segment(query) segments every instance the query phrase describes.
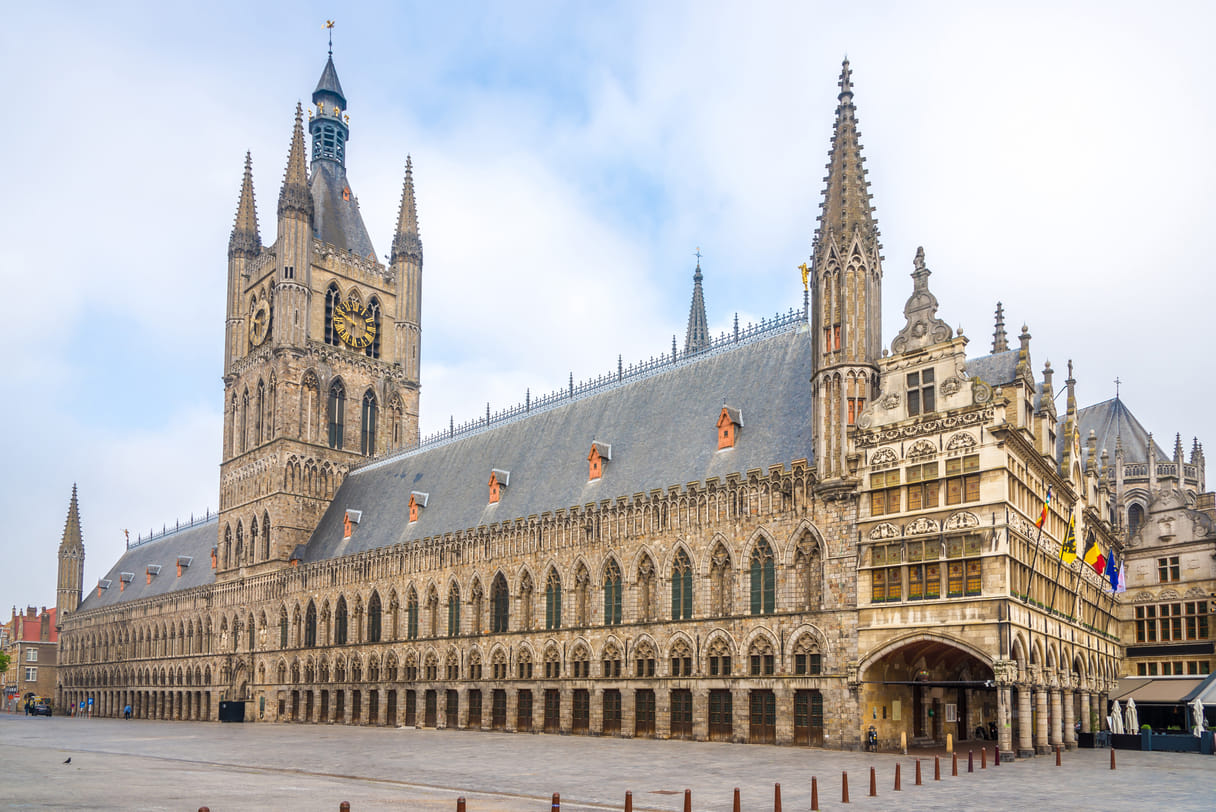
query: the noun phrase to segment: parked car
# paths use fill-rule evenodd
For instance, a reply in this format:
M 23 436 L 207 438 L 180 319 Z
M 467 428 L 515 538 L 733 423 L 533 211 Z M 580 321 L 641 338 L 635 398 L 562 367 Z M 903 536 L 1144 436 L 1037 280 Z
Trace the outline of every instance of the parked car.
M 43 701 L 34 704 L 33 715 L 37 716 L 40 715 L 50 717 L 54 714 L 50 703 Z

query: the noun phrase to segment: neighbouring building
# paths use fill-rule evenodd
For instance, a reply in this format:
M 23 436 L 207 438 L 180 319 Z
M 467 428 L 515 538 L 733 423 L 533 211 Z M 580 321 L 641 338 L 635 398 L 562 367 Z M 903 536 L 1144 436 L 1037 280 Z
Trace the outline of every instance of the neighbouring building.
M 5 710 L 19 711 L 29 699 L 36 697 L 51 700 L 55 697 L 57 682 L 58 633 L 56 627 L 56 609 L 38 608 L 30 606 L 23 613 L 13 606 L 11 618 L 3 627 L 0 637 L 3 641 L 2 650 L 10 657 L 8 670 L 0 674 L 0 689 L 3 693 Z
M 999 305 L 991 346 L 969 354 L 969 339 L 939 316 L 925 251 L 915 253 L 904 328 L 887 344 L 881 334 L 882 256 L 858 134 L 850 65 L 844 62 L 821 212 L 804 272 L 809 296 L 803 307 L 716 339 L 708 336 L 702 271 L 698 262 L 684 349 L 553 393 L 421 439 L 418 434 L 422 251 L 412 168 L 408 158 L 389 262 L 378 262 L 345 170 L 346 102 L 330 55 L 306 117 L 296 110 L 272 245 L 261 244 L 248 155 L 228 255 L 220 512 L 134 543 L 95 586 L 81 583 L 83 547 L 61 546 L 62 694 L 69 702 L 91 697 L 104 715 L 131 703 L 140 718 L 216 719 L 220 701 L 243 702 L 247 719 L 728 740 L 859 748 L 871 726 L 883 745 L 995 736 L 1007 756 L 1045 752 L 1098 725 L 1125 658 L 1118 599 L 1092 569 L 1059 561 L 1069 530 L 1122 557 L 1132 519 L 1152 511 L 1125 436 L 1087 430 L 1095 408 L 1080 409 L 1070 361 L 1065 411 L 1058 414 L 1051 364 L 1036 372 L 1026 326 L 1010 347 Z M 1202 450 L 1174 476 L 1195 495 L 1204 490 Z

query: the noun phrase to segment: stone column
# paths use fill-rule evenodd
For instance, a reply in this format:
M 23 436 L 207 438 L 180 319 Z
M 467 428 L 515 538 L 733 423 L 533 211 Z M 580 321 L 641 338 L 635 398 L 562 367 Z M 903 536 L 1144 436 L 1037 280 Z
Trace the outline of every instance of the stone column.
M 706 741 L 708 737 L 708 689 L 699 687 L 692 689 L 693 707 L 693 738 L 697 741 Z
M 340 722 L 344 724 L 351 724 L 353 716 L 353 691 L 349 688 L 344 688 L 340 689 L 343 694 L 343 716 Z
M 1053 750 L 1055 746 L 1062 744 L 1062 712 L 1061 689 L 1055 687 L 1049 688 L 1050 706 L 1049 743 Z
M 732 741 L 739 742 L 746 742 L 750 739 L 749 726 L 750 719 L 749 706 L 750 691 L 746 688 L 734 688 L 732 692 Z
M 1091 718 L 1091 694 L 1087 691 L 1081 691 L 1080 694 L 1081 731 L 1085 733 L 1092 733 Z
M 458 693 L 458 725 L 460 729 L 466 729 L 468 725 L 468 686 L 463 686 L 457 689 Z
M 446 729 L 447 725 L 447 692 L 445 688 L 436 689 L 436 729 Z
M 776 706 L 776 725 L 775 732 L 777 744 L 792 744 L 794 728 L 794 692 L 786 684 L 782 683 L 775 688 Z
M 1034 693 L 1035 728 L 1034 743 L 1034 749 L 1037 754 L 1047 754 L 1051 752 L 1048 740 L 1048 696 L 1046 688 L 1041 686 L 1036 686 Z
M 561 733 L 570 733 L 572 729 L 573 699 L 573 688 L 566 686 L 559 688 L 560 696 L 560 709 L 559 713 L 560 721 L 560 729 Z
M 1013 757 L 1014 753 L 1013 748 L 1011 723 L 1010 686 L 1001 684 L 997 689 L 997 746 L 1000 752 L 1008 757 Z
M 518 699 L 518 691 L 512 688 L 506 688 L 506 730 L 509 732 L 517 732 Z M 438 717 L 436 721 L 438 724 Z
M 594 687 L 589 690 L 589 704 L 590 702 L 589 714 L 588 733 L 602 735 L 603 731 L 603 688 Z
M 656 686 L 655 691 L 655 737 L 662 739 L 670 738 L 671 694 L 670 688 L 665 686 Z
M 1063 710 L 1063 742 L 1066 749 L 1071 750 L 1076 749 L 1075 710 L 1075 692 L 1070 689 L 1065 689 L 1062 696 Z

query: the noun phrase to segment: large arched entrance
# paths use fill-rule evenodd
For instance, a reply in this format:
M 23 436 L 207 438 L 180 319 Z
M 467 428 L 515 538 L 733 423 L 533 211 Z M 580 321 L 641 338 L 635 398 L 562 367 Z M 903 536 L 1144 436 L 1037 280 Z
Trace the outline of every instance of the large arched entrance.
M 955 741 L 995 738 L 999 719 L 998 696 L 991 662 L 985 654 L 964 642 L 944 635 L 924 633 L 899 638 L 879 647 L 862 661 L 860 670 L 863 741 L 870 726 L 874 727 L 882 747 L 899 747 L 903 733 L 909 745 L 929 747 L 945 744 L 948 736 Z

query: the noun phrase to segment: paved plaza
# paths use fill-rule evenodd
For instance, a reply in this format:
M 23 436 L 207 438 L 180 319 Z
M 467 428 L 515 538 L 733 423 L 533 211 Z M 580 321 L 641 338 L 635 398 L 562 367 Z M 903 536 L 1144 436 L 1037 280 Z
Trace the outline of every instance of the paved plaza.
M 925 785 L 914 786 L 915 757 L 773 746 L 455 731 L 277 724 L 233 724 L 26 717 L 0 713 L 0 753 L 4 766 L 1 800 L 7 808 L 194 810 L 337 810 L 341 800 L 350 801 L 352 811 L 391 809 L 455 811 L 457 796 L 466 796 L 469 812 L 548 812 L 552 792 L 561 793 L 563 810 L 622 810 L 626 790 L 632 790 L 635 810 L 681 810 L 685 787 L 693 790 L 693 810 L 731 810 L 733 787 L 741 787 L 743 810 L 772 810 L 774 782 L 782 784 L 783 810 L 809 810 L 811 776 L 818 776 L 820 808 L 841 810 L 841 771 L 848 771 L 852 809 L 863 810 L 1110 810 L 1156 808 L 1174 810 L 1209 810 L 1215 805 L 1216 758 L 1189 754 L 1117 752 L 1117 771 L 1109 770 L 1109 750 L 1066 751 L 1060 768 L 1051 756 L 982 768 L 977 750 L 974 773 L 967 774 L 965 750 L 960 757 L 960 776 L 951 778 L 949 757 L 942 757 L 942 781 L 933 782 L 933 755 L 921 755 Z M 878 798 L 868 798 L 870 765 L 878 771 Z M 892 790 L 896 763 L 902 766 L 902 792 Z

